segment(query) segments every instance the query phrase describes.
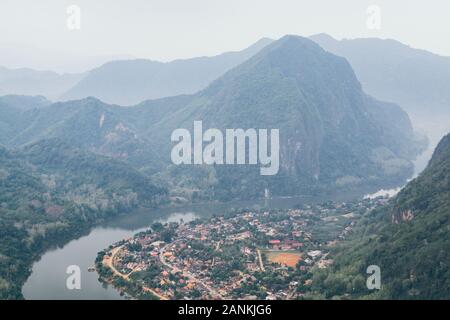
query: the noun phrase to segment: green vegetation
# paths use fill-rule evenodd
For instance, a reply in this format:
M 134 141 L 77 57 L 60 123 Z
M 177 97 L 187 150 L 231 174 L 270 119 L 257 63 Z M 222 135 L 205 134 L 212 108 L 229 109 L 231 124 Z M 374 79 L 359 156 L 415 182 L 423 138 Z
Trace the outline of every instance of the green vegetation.
M 305 205 L 303 209 L 255 210 L 245 209 L 233 210 L 223 214 L 184 223 L 154 223 L 151 229 L 139 233 L 132 237 L 113 244 L 99 254 L 96 263 L 103 282 L 119 285 L 119 289 L 136 298 L 142 298 L 141 293 L 150 291 L 164 299 L 216 299 L 220 297 L 227 299 L 243 298 L 248 299 L 300 299 L 314 297 L 311 288 L 312 278 L 314 274 L 310 272 L 314 267 L 327 268 L 333 263 L 333 259 L 328 259 L 329 249 L 337 241 L 346 237 L 351 231 L 356 221 L 366 212 L 385 203 L 386 198 L 377 198 L 345 203 L 334 203 L 330 202 L 314 205 Z M 122 276 L 125 280 L 142 287 L 141 292 L 131 292 L 123 281 L 116 283 L 112 272 Z M 171 239 L 164 240 L 166 232 L 172 233 Z M 336 229 L 336 220 L 340 232 L 328 232 Z M 112 262 L 115 268 L 109 269 Z M 110 256 L 104 259 L 105 254 Z
M 166 186 L 181 201 L 248 199 L 262 197 L 266 188 L 274 195 L 316 194 L 338 189 L 353 190 L 363 187 L 383 187 L 403 183 L 412 173 L 412 160 L 423 145 L 423 141 L 417 141 L 408 117 L 397 105 L 378 101 L 366 95 L 346 60 L 325 51 L 309 39 L 287 36 L 274 42 L 197 93 L 144 102 L 128 108 L 106 104 L 94 98 L 57 103 L 45 107 L 16 109 L 17 103 L 3 102 L 6 116 L 3 125 L 0 121 L 0 131 L 5 133 L 0 142 L 9 147 L 20 147 L 46 139 L 59 138 L 74 146 L 127 162 L 141 172 L 153 177 L 158 184 Z M 202 120 L 204 128 L 256 128 L 275 128 L 280 130 L 280 172 L 275 176 L 260 176 L 259 165 L 173 166 L 170 159 L 172 131 L 177 128 L 191 129 L 195 120 Z
M 272 195 L 318 194 L 332 190 L 351 190 L 368 186 L 375 187 L 401 183 L 412 173 L 412 159 L 424 144 L 416 139 L 408 118 L 398 106 L 378 101 L 366 96 L 347 61 L 323 50 L 308 39 L 288 36 L 273 43 L 196 94 L 147 101 L 129 108 L 106 104 L 94 98 L 51 104 L 41 97 L 11 97 L 0 99 L 0 144 L 9 149 L 0 149 L 0 298 L 21 298 L 20 287 L 27 277 L 31 263 L 45 250 L 81 233 L 96 222 L 140 206 L 154 206 L 166 201 L 169 192 L 179 201 L 247 199 L 261 197 L 267 187 Z M 413 296 L 429 296 L 422 285 L 430 271 L 434 279 L 448 276 L 447 250 L 449 245 L 442 233 L 447 231 L 447 201 L 435 190 L 442 185 L 433 180 L 434 185 L 407 188 L 399 198 L 394 217 L 409 216 L 410 209 L 414 220 L 387 226 L 391 218 L 380 212 L 366 217 L 369 229 L 361 228 L 363 234 L 372 234 L 355 243 L 350 257 L 366 257 L 350 270 L 358 272 L 370 261 L 378 259 L 389 280 L 389 263 L 379 258 L 390 259 L 401 251 L 414 262 L 412 255 L 420 251 L 422 265 L 437 258 L 442 267 L 431 269 L 421 265 L 415 266 L 413 276 L 405 274 L 412 264 L 407 261 L 403 268 L 393 264 L 404 275 L 402 285 Z M 280 173 L 275 176 L 260 176 L 258 166 L 172 166 L 170 160 L 170 135 L 175 128 L 191 129 L 194 120 L 202 120 L 205 128 L 280 128 Z M 329 226 L 312 231 L 324 240 L 328 234 L 335 236 L 345 221 L 340 217 L 335 228 Z M 326 296 L 345 294 L 343 286 L 332 279 L 336 286 Z M 161 234 L 163 241 L 170 241 L 174 235 L 170 229 Z M 385 243 L 394 243 L 398 252 L 386 252 Z M 224 248 L 226 255 L 232 259 L 234 248 Z M 346 263 L 344 256 L 336 266 L 337 270 Z M 256 232 L 257 242 L 268 240 Z M 448 282 L 434 284 L 430 287 L 448 286 Z M 365 295 L 363 291 L 352 289 L 352 294 Z M 411 250 L 411 245 L 419 246 L 423 251 Z M 419 197 L 424 191 L 431 190 L 427 197 Z M 353 287 L 360 288 L 361 282 L 358 278 Z M 447 173 L 442 168 L 439 178 Z M 243 261 L 234 261 L 237 268 Z M 407 233 L 418 237 L 409 239 Z M 326 280 L 328 275 L 317 274 Z
M 315 194 L 337 189 L 349 190 L 366 186 L 386 186 L 401 183 L 412 174 L 412 160 L 424 143 L 417 141 L 408 117 L 397 105 L 378 101 L 365 95 L 349 64 L 343 59 L 325 51 L 311 41 L 300 37 L 286 36 L 268 46 L 247 61 L 230 71 L 187 101 L 183 101 L 177 109 L 173 109 L 147 131 L 156 138 L 157 148 L 168 157 L 170 153 L 169 135 L 176 128 L 186 128 L 192 131 L 193 120 L 202 120 L 204 128 L 217 128 L 223 130 L 229 128 L 278 128 L 280 132 L 280 172 L 275 176 L 260 176 L 258 166 L 217 165 L 212 167 L 188 165 L 168 168 L 159 175 L 162 181 L 168 181 L 171 189 L 190 199 L 195 198 L 229 199 L 262 197 L 266 187 L 275 195 Z M 130 112 L 142 112 L 137 109 Z M 149 107 L 156 107 L 154 102 Z
M 87 231 L 88 227 L 108 217 L 131 210 L 139 205 L 154 206 L 164 201 L 166 194 L 165 190 L 156 186 L 147 178 L 124 163 L 72 147 L 60 140 L 54 139 L 40 142 L 15 151 L 0 148 L 0 229 L 2 235 L 0 239 L 0 299 L 21 299 L 21 286 L 28 276 L 31 264 L 45 250 L 69 240 Z
M 314 290 L 324 294 L 326 298 L 339 297 L 398 299 L 445 299 L 450 297 L 450 212 L 450 134 L 440 142 L 428 166 L 420 176 L 411 182 L 386 206 L 372 212 L 361 219 L 351 240 L 335 251 L 336 263 L 330 270 L 316 270 L 314 280 Z M 382 290 L 369 291 L 365 285 L 366 269 L 370 265 L 378 265 L 381 269 Z

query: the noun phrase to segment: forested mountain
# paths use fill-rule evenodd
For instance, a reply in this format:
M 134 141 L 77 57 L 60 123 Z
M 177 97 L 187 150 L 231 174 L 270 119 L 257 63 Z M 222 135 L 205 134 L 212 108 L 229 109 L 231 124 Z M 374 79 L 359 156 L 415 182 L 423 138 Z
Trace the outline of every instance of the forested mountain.
M 39 141 L 43 139 L 59 138 L 73 145 L 100 154 L 125 161 L 140 168 L 145 168 L 150 174 L 162 168 L 161 161 L 150 140 L 138 135 L 134 127 L 122 119 L 125 112 L 125 108 L 105 104 L 96 98 L 88 98 L 80 101 L 71 101 L 63 103 L 55 103 L 46 108 L 34 109 L 21 116 L 22 120 L 13 138 L 5 143 L 11 147 L 16 147 Z
M 318 272 L 314 281 L 316 290 L 324 292 L 328 298 L 336 295 L 341 296 L 393 299 L 441 299 L 450 297 L 450 240 L 449 236 L 450 226 L 450 135 L 446 135 L 438 145 L 428 166 L 421 175 L 409 183 L 388 205 L 369 214 L 359 222 L 359 226 L 352 238 L 335 252 L 336 260 L 335 266 L 326 272 Z M 365 286 L 366 268 L 370 265 L 378 265 L 381 270 L 381 290 L 369 291 Z
M 136 104 L 144 100 L 186 94 L 192 94 L 204 88 L 211 82 L 219 77 L 224 73 L 251 57 L 272 40 L 264 38 L 242 51 L 225 53 L 211 57 L 201 57 L 174 61 L 165 63 L 143 59 L 116 61 L 112 61 L 90 71 L 87 76 L 67 91 L 61 98 L 64 100 L 79 99 L 92 96 L 108 103 L 127 105 Z
M 45 108 L 37 108 L 21 114 L 20 123 L 13 126 L 15 133 L 9 140 L 3 142 L 6 146 L 15 147 L 50 138 L 60 138 L 80 148 L 126 161 L 147 174 L 157 174 L 160 181 L 175 182 L 171 187 L 206 198 L 262 197 L 265 187 L 278 195 L 297 194 L 335 189 L 395 184 L 405 180 L 412 172 L 412 161 L 421 146 L 416 139 L 407 115 L 396 105 L 375 100 L 365 94 L 346 60 L 325 51 L 309 39 L 293 36 L 287 36 L 266 47 L 256 55 L 230 71 L 196 94 L 145 101 L 138 105 L 126 108 L 107 104 L 93 98 L 54 104 Z M 209 166 L 171 166 L 170 153 L 172 146 L 170 136 L 173 130 L 179 128 L 192 129 L 194 120 L 202 120 L 205 128 L 255 128 L 280 129 L 281 149 L 280 172 L 274 177 L 261 177 L 258 165 L 246 166 L 227 165 Z
M 280 128 L 281 149 L 280 172 L 274 177 L 260 177 L 257 167 L 216 166 L 203 173 L 205 180 L 215 181 L 214 193 L 226 191 L 236 197 L 253 191 L 252 196 L 261 195 L 266 186 L 276 194 L 292 194 L 329 188 L 351 188 L 359 185 L 398 182 L 411 174 L 412 166 L 410 161 L 417 153 L 419 147 L 407 115 L 396 105 L 378 101 L 364 94 L 358 81 L 347 61 L 325 51 L 309 39 L 293 36 L 287 36 L 265 47 L 257 54 L 239 66 L 233 69 L 194 96 L 179 109 L 173 108 L 161 121 L 149 127 L 148 135 L 155 136 L 163 155 L 170 156 L 170 133 L 176 128 L 187 128 L 191 130 L 194 120 L 202 120 L 204 128 Z M 180 177 L 180 168 L 176 168 L 176 176 Z M 190 172 L 189 166 L 185 169 Z
M 139 103 L 144 100 L 190 93 L 200 90 L 227 71 L 249 58 L 270 42 L 270 39 L 264 38 L 242 51 L 230 52 L 210 57 L 199 57 L 188 59 L 181 59 L 166 63 L 142 59 L 112 60 L 86 72 L 80 73 L 59 73 L 52 71 L 35 70 L 31 68 L 8 68 L 0 66 L 0 95 L 36 95 L 43 96 L 53 101 L 79 99 L 91 96 L 96 97 L 106 102 L 127 105 Z M 98 57 L 103 60 L 106 57 Z
M 24 96 L 8 95 L 0 97 L 0 145 L 9 143 L 10 140 L 14 138 L 17 133 L 26 125 L 24 122 L 26 111 L 36 108 L 40 108 L 52 104 L 42 96 Z
M 30 263 L 40 255 L 42 251 L 51 247 L 82 232 L 91 225 L 111 216 L 128 211 L 138 206 L 154 206 L 166 201 L 167 191 L 163 188 L 154 185 L 151 180 L 123 162 L 101 156 L 76 148 L 58 139 L 41 141 L 11 152 L 0 146 L 0 228 L 2 236 L 0 240 L 0 299 L 21 297 L 21 286 L 29 274 Z

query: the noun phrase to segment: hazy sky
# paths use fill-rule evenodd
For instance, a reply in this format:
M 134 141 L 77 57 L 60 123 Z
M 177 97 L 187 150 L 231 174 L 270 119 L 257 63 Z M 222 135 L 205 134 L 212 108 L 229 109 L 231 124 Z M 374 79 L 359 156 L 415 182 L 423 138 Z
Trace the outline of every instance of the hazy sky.
M 450 56 L 450 0 L 425 0 L 312 0 L 308 1 L 298 0 L 69 0 L 0 0 L 0 48 L 15 48 L 16 52 L 0 59 L 0 64 L 9 64 L 16 67 L 29 62 L 31 66 L 40 66 L 41 56 L 49 52 L 74 59 L 89 56 L 106 56 L 128 55 L 165 61 L 202 55 L 212 55 L 226 51 L 239 50 L 264 37 L 278 38 L 286 34 L 310 35 L 316 33 L 325 32 L 337 38 L 373 37 L 393 38 L 411 46 Z M 381 29 L 369 29 L 366 24 L 367 16 L 366 10 L 371 5 L 378 5 L 381 10 Z M 66 11 L 70 5 L 77 5 L 81 10 L 81 24 L 79 30 L 70 30 L 67 26 L 68 15 Z M 43 66 L 51 65 L 53 58 L 49 58 Z M 33 52 L 34 58 L 27 58 Z

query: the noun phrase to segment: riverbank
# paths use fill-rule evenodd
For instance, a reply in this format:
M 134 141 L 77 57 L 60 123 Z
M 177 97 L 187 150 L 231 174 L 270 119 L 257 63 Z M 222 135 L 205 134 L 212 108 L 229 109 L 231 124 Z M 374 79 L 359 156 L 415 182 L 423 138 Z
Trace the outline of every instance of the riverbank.
M 43 237 L 37 239 L 26 247 L 29 249 L 25 251 L 21 250 L 20 256 L 16 257 L 12 262 L 10 257 L 9 263 L 17 267 L 11 271 L 10 277 L 14 279 L 13 285 L 1 289 L 1 297 L 5 299 L 24 299 L 22 292 L 23 286 L 31 274 L 32 270 L 31 269 L 32 265 L 38 261 L 45 252 L 56 249 L 61 248 L 74 238 L 80 237 L 87 234 L 92 226 L 92 225 L 74 225 L 52 233 L 47 238 Z
M 47 229 L 43 235 L 35 236 L 32 241 L 28 241 L 26 248 L 21 250 L 20 255 L 16 257 L 12 263 L 18 266 L 12 273 L 10 277 L 14 279 L 14 285 L 6 288 L 0 288 L 1 297 L 5 299 L 25 299 L 22 292 L 24 285 L 32 273 L 32 267 L 35 263 L 39 262 L 41 258 L 45 253 L 60 249 L 72 241 L 80 238 L 89 234 L 92 229 L 105 223 L 113 219 L 128 215 L 136 209 L 128 211 L 124 211 L 120 213 L 116 212 L 110 212 L 109 215 L 105 212 L 101 217 L 92 218 L 82 221 L 74 218 L 56 222 L 54 229 Z M 16 241 L 25 242 L 25 239 L 17 239 Z M 151 208 L 146 209 L 151 211 Z
M 119 277 L 126 281 L 129 285 L 120 287 L 121 292 L 126 294 L 127 289 L 130 285 L 130 275 L 136 270 L 133 270 L 126 274 L 124 274 L 117 270 L 114 265 L 114 261 L 118 253 L 122 250 L 123 246 L 119 246 L 111 250 L 110 254 L 105 254 L 101 262 L 105 268 L 107 268 L 112 271 L 112 276 L 106 277 L 102 269 L 96 268 L 96 271 L 99 273 L 100 277 L 99 279 L 108 283 L 115 284 L 117 285 L 114 280 L 114 276 Z M 163 300 L 167 300 L 168 298 L 162 295 L 155 291 L 155 289 L 144 286 L 140 289 L 149 294 L 153 295 L 156 299 Z
M 218 215 L 188 223 L 153 224 L 151 228 L 111 244 L 99 253 L 96 260 L 97 269 L 104 280 L 132 298 L 141 299 L 148 299 L 148 291 L 163 299 L 243 299 L 253 297 L 260 298 L 293 299 L 310 294 L 308 288 L 312 275 L 309 271 L 315 268 L 326 268 L 334 262 L 327 257 L 331 249 L 341 240 L 346 238 L 359 218 L 375 208 L 386 203 L 387 198 L 367 199 L 351 202 L 328 202 L 316 205 L 304 205 L 302 209 L 272 210 L 244 210 Z

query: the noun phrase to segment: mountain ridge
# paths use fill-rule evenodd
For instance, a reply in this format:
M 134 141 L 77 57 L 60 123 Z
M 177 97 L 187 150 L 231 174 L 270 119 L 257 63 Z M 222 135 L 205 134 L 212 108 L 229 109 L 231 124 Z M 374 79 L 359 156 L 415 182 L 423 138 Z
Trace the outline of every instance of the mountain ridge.
M 325 162 L 318 165 L 320 160 L 336 157 L 341 160 L 348 156 L 348 161 L 355 163 L 353 157 L 361 159 L 361 167 L 357 174 L 366 175 L 366 164 L 390 158 L 391 167 L 378 170 L 395 170 L 395 165 L 404 166 L 396 158 L 395 152 L 402 152 L 401 148 L 393 153 L 394 146 L 404 145 L 413 133 L 408 117 L 398 106 L 382 103 L 365 95 L 349 64 L 345 59 L 328 53 L 310 40 L 296 36 L 287 36 L 267 46 L 247 61 L 226 73 L 205 89 L 196 94 L 192 100 L 155 125 L 150 133 L 156 136 L 158 141 L 168 141 L 171 131 L 178 127 L 191 128 L 193 120 L 202 120 L 205 127 L 224 128 L 272 128 L 280 126 L 284 127 L 280 133 L 283 138 L 283 130 L 291 138 L 297 136 L 297 138 L 282 142 L 281 157 L 288 160 L 280 163 L 294 176 L 303 168 L 311 173 L 302 179 L 312 183 L 323 175 L 327 179 L 337 178 L 337 172 L 331 172 L 330 168 L 337 167 Z M 379 112 L 402 121 L 388 123 L 393 127 L 390 134 L 383 117 L 375 116 Z M 295 144 L 302 144 L 302 153 L 296 156 L 302 157 L 306 154 L 309 160 L 291 155 L 289 150 L 296 150 Z M 361 154 L 346 155 L 343 149 L 352 150 L 352 144 L 361 147 Z M 369 146 L 391 145 L 390 149 L 381 149 L 370 155 Z M 355 165 L 345 180 L 359 180 L 351 177 L 355 170 Z M 365 141 L 360 140 L 355 132 L 363 133 Z M 406 152 L 401 156 L 410 157 L 417 152 Z M 330 142 L 338 138 L 342 131 L 341 142 Z M 340 148 L 340 154 L 326 154 L 330 151 L 334 152 Z M 325 168 L 330 172 L 320 172 Z M 322 145 L 323 141 L 331 145 Z
M 450 57 L 435 54 L 426 50 L 414 48 L 392 39 L 366 38 L 347 39 L 337 40 L 328 35 L 320 34 L 309 37 L 326 50 L 348 59 L 364 88 L 368 93 L 382 100 L 395 102 L 403 106 L 408 113 L 416 118 L 429 117 L 431 111 L 443 114 L 450 109 L 450 63 Z
M 216 56 L 198 57 L 187 59 L 179 59 L 168 62 L 161 62 L 144 59 L 113 61 L 105 64 L 100 67 L 90 71 L 88 75 L 62 96 L 61 100 L 70 100 L 82 98 L 88 96 L 95 96 L 106 102 L 127 105 L 133 105 L 149 99 L 154 99 L 184 94 L 191 94 L 205 87 L 212 81 L 228 70 L 249 58 L 270 42 L 270 39 L 263 38 L 242 51 L 226 52 Z M 117 75 L 120 70 L 121 79 L 110 78 Z

